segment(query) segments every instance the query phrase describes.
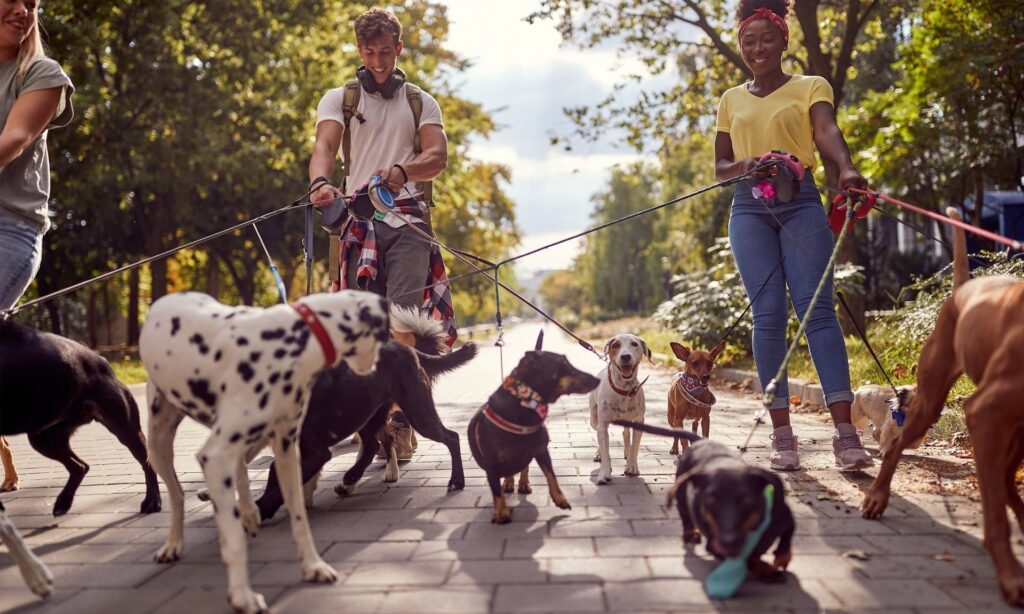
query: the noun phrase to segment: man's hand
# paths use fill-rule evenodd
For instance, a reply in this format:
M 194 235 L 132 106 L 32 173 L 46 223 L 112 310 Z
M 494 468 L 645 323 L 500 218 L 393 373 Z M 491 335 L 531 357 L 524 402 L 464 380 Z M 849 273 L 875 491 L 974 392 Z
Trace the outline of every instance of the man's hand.
M 371 176 L 382 176 L 383 184 L 392 194 L 398 195 L 404 187 L 404 178 L 402 173 L 397 167 L 393 166 L 388 169 L 378 169 L 373 172 Z
M 341 191 L 333 186 L 326 182 L 321 182 L 320 186 L 311 194 L 310 199 L 311 203 L 315 208 L 320 209 L 324 208 L 332 204 L 335 199 L 342 196 Z

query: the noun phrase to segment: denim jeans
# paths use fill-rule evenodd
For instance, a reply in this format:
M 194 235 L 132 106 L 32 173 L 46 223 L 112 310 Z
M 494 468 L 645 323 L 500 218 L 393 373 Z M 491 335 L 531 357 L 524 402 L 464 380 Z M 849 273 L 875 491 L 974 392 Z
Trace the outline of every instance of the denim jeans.
M 754 182 L 746 181 L 737 185 L 732 204 L 729 225 L 729 237 L 735 260 L 748 297 L 760 294 L 753 303 L 753 352 L 762 388 L 767 386 L 778 370 L 787 350 L 787 324 L 789 316 L 786 292 L 787 287 L 798 318 L 803 319 L 835 245 L 813 177 L 808 172 L 801 183 L 799 194 L 789 203 L 767 206 L 750 193 Z M 806 332 L 810 352 L 824 392 L 826 404 L 853 400 L 845 342 L 834 311 L 832 274 L 812 311 Z M 776 397 L 769 409 L 781 409 L 789 406 L 788 380 L 785 373 L 777 384 Z
M 0 310 L 6 310 L 15 305 L 39 270 L 42 254 L 42 234 L 33 225 L 14 217 L 0 213 Z

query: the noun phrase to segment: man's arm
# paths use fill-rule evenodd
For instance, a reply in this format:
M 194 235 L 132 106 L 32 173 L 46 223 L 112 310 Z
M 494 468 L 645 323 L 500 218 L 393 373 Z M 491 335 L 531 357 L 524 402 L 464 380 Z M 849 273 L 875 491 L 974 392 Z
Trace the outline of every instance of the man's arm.
M 327 206 L 336 198 L 342 195 L 340 191 L 329 183 L 335 167 L 335 162 L 341 144 L 344 127 L 335 120 L 325 120 L 318 123 L 316 138 L 308 169 L 310 184 L 318 177 L 322 177 L 328 180 L 311 195 L 311 202 L 315 207 L 320 208 Z
M 447 168 L 447 138 L 442 126 L 437 124 L 429 124 L 421 127 L 419 131 L 421 151 L 414 159 L 401 164 L 406 174 L 404 178 L 400 169 L 393 167 L 386 169 L 379 169 L 373 174 L 379 174 L 383 176 L 388 188 L 393 192 L 400 191 L 405 181 L 428 181 L 434 179 Z

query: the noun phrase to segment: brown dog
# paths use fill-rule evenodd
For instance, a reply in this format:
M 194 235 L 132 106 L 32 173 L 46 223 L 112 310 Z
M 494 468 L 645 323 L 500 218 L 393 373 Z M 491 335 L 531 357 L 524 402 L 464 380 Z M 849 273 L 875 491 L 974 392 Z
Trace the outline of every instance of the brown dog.
M 953 268 L 954 292 L 940 310 L 934 330 L 924 345 L 918 366 L 918 390 L 907 414 L 904 428 L 890 454 L 886 454 L 880 472 L 866 494 L 862 507 L 863 517 L 876 519 L 883 513 L 888 503 L 891 481 L 902 451 L 927 431 L 937 420 L 951 387 L 961 374 L 966 373 L 976 384 L 977 390 L 965 404 L 965 418 L 973 445 L 984 518 L 984 544 L 992 559 L 1004 598 L 1013 605 L 1024 606 L 1024 571 L 1012 552 L 1006 505 L 1010 506 L 1024 531 L 1024 503 L 1015 486 L 1015 473 L 1024 458 L 1024 381 L 1021 371 L 1024 360 L 1024 281 L 1015 277 L 995 276 L 970 280 L 964 231 L 956 229 Z M 947 209 L 950 218 L 961 219 L 954 209 Z
M 685 365 L 684 370 L 675 376 L 668 395 L 668 424 L 674 428 L 685 428 L 684 422 L 692 419 L 692 430 L 695 434 L 700 423 L 702 435 L 705 439 L 709 437 L 710 423 L 710 411 L 717 399 L 707 386 L 717 358 L 726 345 L 724 340 L 710 351 L 690 349 L 676 342 L 670 342 L 671 350 Z M 680 440 L 683 452 L 690 446 L 686 439 L 674 438 L 670 454 L 680 454 Z
M 20 481 L 19 475 L 16 469 L 10 447 L 5 437 L 0 436 L 0 461 L 2 461 L 4 472 L 2 484 L 0 484 L 0 492 L 13 491 L 18 490 Z

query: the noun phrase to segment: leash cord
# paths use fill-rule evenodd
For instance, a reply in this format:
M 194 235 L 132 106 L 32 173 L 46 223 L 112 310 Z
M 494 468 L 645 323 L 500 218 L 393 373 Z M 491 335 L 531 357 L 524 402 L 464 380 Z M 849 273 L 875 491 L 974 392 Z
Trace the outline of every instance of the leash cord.
M 859 324 L 841 291 L 836 290 L 836 294 L 839 299 L 840 303 L 846 312 L 857 333 L 866 347 L 883 375 L 897 397 L 899 393 L 870 343 L 865 332 Z
M 252 227 L 256 234 L 260 244 L 268 260 L 270 269 L 276 285 L 282 304 L 287 304 L 287 291 L 284 282 L 272 257 L 268 250 L 256 223 L 254 222 Z

